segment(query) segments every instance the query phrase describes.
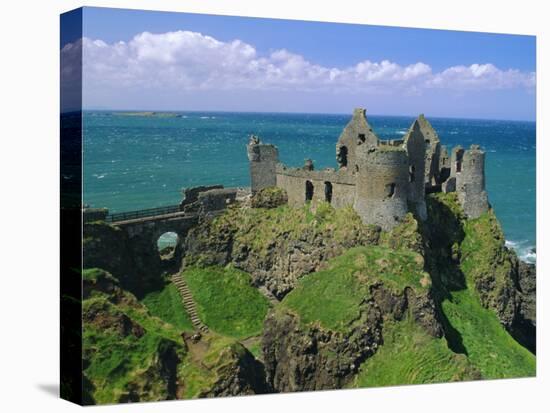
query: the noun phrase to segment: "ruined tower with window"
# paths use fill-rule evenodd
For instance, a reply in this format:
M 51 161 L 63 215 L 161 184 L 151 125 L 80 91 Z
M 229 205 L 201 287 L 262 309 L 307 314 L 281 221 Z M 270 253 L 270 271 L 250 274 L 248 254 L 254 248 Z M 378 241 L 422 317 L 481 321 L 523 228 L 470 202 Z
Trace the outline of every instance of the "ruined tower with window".
M 453 149 L 449 158 L 447 148 L 441 145 L 438 135 L 425 117 L 421 115 L 414 121 L 403 139 L 379 140 L 368 122 L 365 109 L 354 109 L 353 116 L 342 132 L 336 144 L 336 157 L 338 168 L 315 169 L 313 161 L 309 159 L 299 168 L 289 167 L 279 162 L 277 148 L 273 145 L 262 143 L 258 137 L 252 136 L 247 147 L 250 169 L 252 194 L 266 187 L 278 186 L 287 192 L 290 205 L 299 206 L 307 202 L 317 203 L 321 201 L 329 202 L 336 208 L 352 206 L 365 223 L 377 225 L 386 230 L 393 228 L 410 211 L 423 221 L 427 218 L 425 194 L 433 192 L 456 192 L 468 218 L 476 218 L 489 208 L 485 186 L 484 165 L 485 153 L 475 144 L 468 150 L 458 147 Z

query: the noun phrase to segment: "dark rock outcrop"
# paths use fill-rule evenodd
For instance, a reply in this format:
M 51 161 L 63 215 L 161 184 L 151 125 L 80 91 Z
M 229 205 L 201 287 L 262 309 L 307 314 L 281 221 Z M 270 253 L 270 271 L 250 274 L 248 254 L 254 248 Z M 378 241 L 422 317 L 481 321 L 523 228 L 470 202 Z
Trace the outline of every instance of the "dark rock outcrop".
M 384 319 L 390 317 L 396 320 L 403 320 L 408 314 L 433 337 L 442 337 L 443 329 L 438 319 L 434 303 L 429 292 L 416 295 L 412 288 L 407 288 L 400 294 L 393 293 L 379 283 L 370 287 L 370 296 L 362 303 L 359 317 L 351 322 L 345 332 L 328 330 L 317 324 L 305 326 L 297 315 L 287 310 L 277 309 L 271 312 L 266 319 L 262 341 L 262 347 L 268 383 L 278 392 L 301 391 L 340 388 L 348 382 L 353 375 L 357 373 L 361 363 L 374 354 L 383 341 L 384 329 Z
M 263 364 L 257 361 L 254 357 L 245 347 L 235 343 L 231 360 L 229 363 L 224 363 L 217 371 L 218 379 L 207 392 L 202 393 L 199 397 L 217 397 L 259 394 L 269 393 L 270 389 L 267 384 Z
M 190 231 L 184 245 L 185 255 L 184 262 L 188 265 L 217 265 L 224 266 L 231 262 L 235 267 L 251 274 L 254 285 L 280 300 L 292 290 L 301 276 L 322 269 L 329 259 L 339 256 L 348 249 L 360 245 L 372 245 L 377 243 L 380 235 L 380 229 L 359 224 L 350 225 L 344 236 L 336 236 L 337 229 L 331 226 L 321 229 L 311 226 L 306 226 L 299 232 L 286 231 L 276 236 L 270 236 L 261 247 L 254 247 L 250 241 L 242 238 L 254 237 L 259 228 L 252 220 L 231 213 L 215 223 L 205 222 Z
M 83 255 L 83 268 L 101 268 L 108 271 L 119 280 L 121 286 L 139 297 L 147 292 L 160 288 L 163 282 L 161 275 L 170 262 L 163 261 L 158 252 L 147 238 L 137 238 L 130 241 L 125 231 L 105 223 L 98 223 L 84 224 Z M 178 246 L 173 254 L 178 255 L 180 246 Z

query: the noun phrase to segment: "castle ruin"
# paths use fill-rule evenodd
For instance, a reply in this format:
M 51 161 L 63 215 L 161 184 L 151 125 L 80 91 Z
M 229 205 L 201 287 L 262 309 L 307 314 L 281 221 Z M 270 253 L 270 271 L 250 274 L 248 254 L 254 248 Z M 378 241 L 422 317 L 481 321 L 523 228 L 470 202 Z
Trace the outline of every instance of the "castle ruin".
M 338 168 L 315 169 L 312 161 L 308 159 L 302 168 L 291 168 L 279 162 L 277 149 L 274 145 L 262 143 L 258 137 L 252 136 L 247 147 L 250 169 L 252 194 L 266 187 L 276 186 L 286 190 L 290 206 L 299 206 L 307 202 L 315 203 L 326 200 L 336 208 L 352 205 L 364 223 L 378 225 L 384 230 L 391 230 L 410 211 L 423 221 L 427 218 L 425 194 L 436 192 L 457 192 L 459 202 L 469 218 L 477 218 L 489 208 L 485 184 L 484 166 L 485 154 L 477 144 L 466 150 L 459 146 L 454 148 L 449 156 L 446 147 L 441 145 L 438 135 L 424 115 L 420 115 L 413 123 L 403 139 L 381 140 L 376 136 L 366 117 L 366 109 L 359 108 L 354 110 L 352 117 L 342 132 L 336 144 L 336 157 Z

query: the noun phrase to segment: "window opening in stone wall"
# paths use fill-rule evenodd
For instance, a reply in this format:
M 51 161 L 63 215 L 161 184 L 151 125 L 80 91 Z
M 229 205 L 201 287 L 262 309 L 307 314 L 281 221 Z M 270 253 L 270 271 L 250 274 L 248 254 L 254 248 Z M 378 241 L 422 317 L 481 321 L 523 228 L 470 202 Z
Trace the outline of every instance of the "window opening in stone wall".
M 338 151 L 337 157 L 337 161 L 340 167 L 347 167 L 348 161 L 348 150 L 346 146 L 341 146 Z
M 386 194 L 387 198 L 390 198 L 394 196 L 395 192 L 396 184 L 394 183 L 389 183 L 391 184 L 387 184 L 385 188 L 386 188 Z
M 332 193 L 333 187 L 331 182 L 326 181 L 325 184 L 325 201 L 329 203 L 331 203 L 332 199 Z
M 307 180 L 305 184 L 305 200 L 307 201 L 311 201 L 313 197 L 314 191 L 314 187 L 311 181 Z
M 414 165 L 410 165 L 409 168 L 409 182 L 411 182 L 411 183 L 415 181 L 415 169 Z

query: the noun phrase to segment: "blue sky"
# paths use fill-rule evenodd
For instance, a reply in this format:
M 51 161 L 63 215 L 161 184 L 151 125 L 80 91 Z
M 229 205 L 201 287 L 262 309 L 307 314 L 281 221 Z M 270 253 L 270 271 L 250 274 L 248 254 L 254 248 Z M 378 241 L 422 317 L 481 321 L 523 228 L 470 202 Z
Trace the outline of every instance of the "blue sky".
M 214 110 L 349 113 L 354 106 L 365 106 L 371 114 L 414 115 L 421 112 L 431 116 L 535 120 L 535 36 L 526 36 L 327 23 L 98 8 L 84 8 L 84 104 L 85 108 L 173 110 Z M 77 40 L 68 36 L 62 39 L 62 44 Z

